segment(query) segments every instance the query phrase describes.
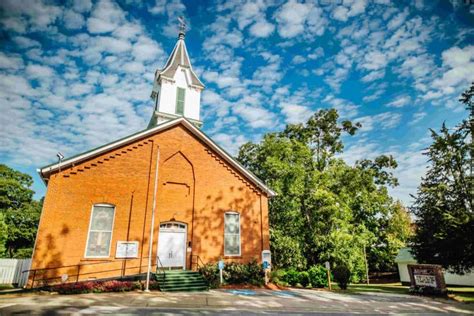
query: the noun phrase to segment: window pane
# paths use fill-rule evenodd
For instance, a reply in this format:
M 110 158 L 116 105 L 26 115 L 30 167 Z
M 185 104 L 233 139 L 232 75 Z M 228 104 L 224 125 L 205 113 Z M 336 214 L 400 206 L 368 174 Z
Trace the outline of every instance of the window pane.
M 225 250 L 225 255 L 239 255 L 240 251 L 240 236 L 238 235 L 226 235 L 225 238 L 225 242 L 224 246 Z
M 225 214 L 225 233 L 228 234 L 239 234 L 240 232 L 239 214 Z
M 90 232 L 86 256 L 108 256 L 110 247 L 111 236 L 111 232 Z
M 103 206 L 94 206 L 93 213 L 92 217 L 91 230 L 96 231 L 96 230 L 103 231 L 111 231 L 112 229 L 114 213 L 114 209 L 113 207 Z
M 183 115 L 184 113 L 185 94 L 185 89 L 181 88 L 177 88 L 176 107 L 176 114 Z

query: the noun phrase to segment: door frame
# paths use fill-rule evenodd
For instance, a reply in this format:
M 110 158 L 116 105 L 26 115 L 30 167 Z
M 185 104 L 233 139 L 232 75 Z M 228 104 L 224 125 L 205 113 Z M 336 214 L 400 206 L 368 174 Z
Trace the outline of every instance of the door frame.
M 160 222 L 158 233 L 157 254 L 157 261 L 158 259 L 159 254 L 160 238 L 159 239 L 160 235 L 161 232 L 180 233 L 184 234 L 185 238 L 184 237 L 183 254 L 183 262 L 182 269 L 185 270 L 187 266 L 187 232 L 188 226 L 186 223 L 178 221 L 163 221 L 165 222 Z M 179 268 L 182 266 L 178 266 L 174 267 L 164 267 L 169 269 L 174 268 Z M 161 227 L 164 226 L 168 226 L 171 225 L 170 227 Z M 157 264 L 158 266 L 158 261 Z

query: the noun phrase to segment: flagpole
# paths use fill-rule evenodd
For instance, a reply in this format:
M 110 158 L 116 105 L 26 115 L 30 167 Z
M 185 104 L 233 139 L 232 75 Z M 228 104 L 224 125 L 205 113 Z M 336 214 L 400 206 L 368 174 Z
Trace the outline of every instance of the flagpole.
M 151 224 L 149 240 L 149 244 L 148 265 L 147 270 L 146 283 L 145 292 L 149 292 L 150 275 L 151 271 L 152 261 L 153 239 L 154 233 L 154 223 L 156 204 L 156 199 L 158 180 L 158 174 L 160 155 L 160 149 L 158 145 L 157 147 L 157 154 L 155 172 L 154 192 L 153 195 L 153 204 L 151 218 Z

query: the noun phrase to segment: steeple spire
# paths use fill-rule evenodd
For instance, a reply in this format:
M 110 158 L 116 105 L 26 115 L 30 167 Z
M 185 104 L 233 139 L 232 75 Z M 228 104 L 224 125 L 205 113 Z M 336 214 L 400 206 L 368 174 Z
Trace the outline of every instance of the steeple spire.
M 181 16 L 177 18 L 180 24 L 179 23 L 179 28 L 178 39 L 183 40 L 184 40 L 185 37 L 186 25 L 184 18 L 184 17 Z
M 151 98 L 155 101 L 155 107 L 153 115 L 149 125 L 151 127 L 177 117 L 185 117 L 197 126 L 201 126 L 200 115 L 200 96 L 201 92 L 205 87 L 193 70 L 184 39 L 185 38 L 186 24 L 183 18 L 179 17 L 179 28 L 178 39 L 175 46 L 164 67 L 161 69 L 156 70 Z

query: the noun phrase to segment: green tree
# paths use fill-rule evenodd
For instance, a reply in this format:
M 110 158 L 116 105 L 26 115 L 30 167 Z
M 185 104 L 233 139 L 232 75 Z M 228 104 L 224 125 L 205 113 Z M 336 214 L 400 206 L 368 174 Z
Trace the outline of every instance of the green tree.
M 460 125 L 450 131 L 443 122 L 440 132 L 431 130 L 432 145 L 423 153 L 429 158 L 429 168 L 418 189 L 416 198 L 412 211 L 417 216 L 416 229 L 413 245 L 414 256 L 421 262 L 441 264 L 445 267 L 459 273 L 470 271 L 474 266 L 474 234 L 473 191 L 472 160 L 473 149 L 472 136 L 473 126 L 472 117 L 468 120 L 463 120 Z M 473 110 L 474 83 L 463 95 L 460 101 L 465 104 L 472 115 Z
M 271 244 L 275 266 L 301 268 L 326 261 L 348 265 L 353 271 L 353 281 L 364 277 L 364 247 L 371 249 L 380 244 L 381 236 L 387 233 L 387 228 L 393 212 L 394 204 L 387 192 L 386 184 L 396 185 L 396 181 L 390 170 L 396 167 L 396 163 L 392 156 L 380 156 L 373 161 L 365 160 L 351 167 L 335 156 L 343 151 L 342 134 L 354 135 L 360 126 L 349 121 L 338 122 L 338 114 L 335 109 L 317 111 L 306 124 L 288 125 L 283 132 L 266 134 L 259 144 L 247 143 L 240 148 L 238 160 L 273 188 L 279 194 L 270 200 Z M 383 213 L 385 226 L 379 223 Z M 388 246 L 380 247 L 388 251 Z
M 5 165 L 0 164 L 0 255 L 11 257 L 30 257 L 34 243 L 38 224 L 42 206 L 42 200 L 38 202 L 32 199 L 34 192 L 30 189 L 33 182 L 31 176 L 12 169 Z

